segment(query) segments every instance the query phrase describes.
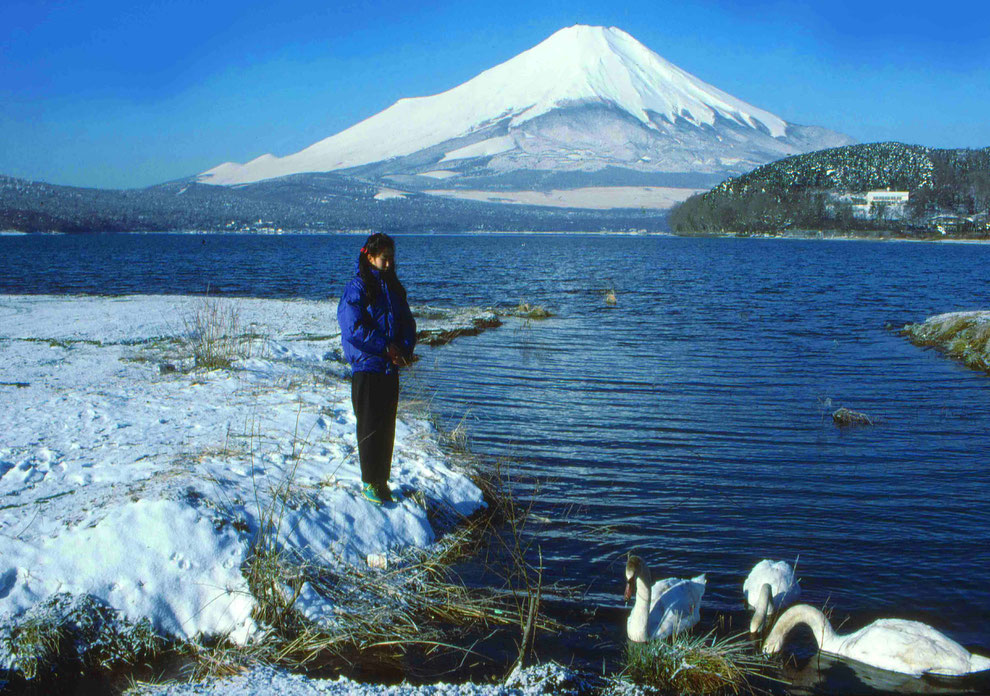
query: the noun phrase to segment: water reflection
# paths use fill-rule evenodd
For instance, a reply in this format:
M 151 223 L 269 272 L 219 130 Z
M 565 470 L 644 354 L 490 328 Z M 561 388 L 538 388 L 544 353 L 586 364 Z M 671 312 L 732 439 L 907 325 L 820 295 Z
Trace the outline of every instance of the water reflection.
M 930 676 L 918 677 L 881 670 L 865 664 L 818 653 L 811 656 L 800 658 L 793 657 L 784 663 L 780 676 L 789 684 L 789 691 L 793 694 L 860 694 L 864 695 L 913 694 L 928 694 L 945 696 L 959 694 L 990 694 L 990 674 L 968 675 L 964 677 L 948 678 Z

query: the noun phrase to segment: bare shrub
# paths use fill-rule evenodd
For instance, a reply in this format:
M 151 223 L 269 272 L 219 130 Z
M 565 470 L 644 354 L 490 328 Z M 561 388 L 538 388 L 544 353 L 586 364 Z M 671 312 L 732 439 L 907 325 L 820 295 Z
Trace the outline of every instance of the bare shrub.
M 250 356 L 252 343 L 258 336 L 245 334 L 242 329 L 239 308 L 234 304 L 217 297 L 204 297 L 197 305 L 191 315 L 184 319 L 184 334 L 186 346 L 192 354 L 195 367 L 209 370 L 229 368 L 234 360 Z

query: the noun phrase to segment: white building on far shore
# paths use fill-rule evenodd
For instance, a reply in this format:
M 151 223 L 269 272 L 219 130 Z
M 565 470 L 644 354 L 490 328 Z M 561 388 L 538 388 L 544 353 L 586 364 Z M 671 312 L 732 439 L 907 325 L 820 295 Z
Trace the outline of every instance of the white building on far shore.
M 861 219 L 870 218 L 899 219 L 904 217 L 906 213 L 906 205 L 910 198 L 910 193 L 906 191 L 873 190 L 866 192 L 848 192 L 835 195 L 833 199 L 850 205 L 854 216 Z
M 876 190 L 867 192 L 865 196 L 868 205 L 873 205 L 882 204 L 904 206 L 909 200 L 909 192 L 904 191 Z

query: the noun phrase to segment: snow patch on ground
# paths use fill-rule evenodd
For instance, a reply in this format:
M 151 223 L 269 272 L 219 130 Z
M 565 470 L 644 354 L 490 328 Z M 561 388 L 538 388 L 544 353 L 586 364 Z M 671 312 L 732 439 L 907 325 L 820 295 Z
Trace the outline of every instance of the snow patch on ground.
M 389 188 L 382 188 L 374 197 L 375 200 L 387 200 L 400 198 L 405 198 L 408 194 L 408 192 L 398 190 Z
M 423 172 L 418 175 L 435 179 L 445 179 L 458 176 L 458 172 L 447 170 L 431 170 L 433 171 Z
M 94 596 L 134 622 L 147 616 L 157 631 L 182 638 L 222 635 L 243 644 L 259 631 L 250 615 L 255 605 L 241 570 L 264 517 L 279 512 L 278 543 L 319 564 L 364 563 L 370 554 L 390 555 L 410 546 L 426 547 L 437 539 L 424 508 L 466 517 L 484 505 L 480 491 L 465 474 L 452 468 L 438 448 L 435 430 L 423 415 L 400 411 L 392 473 L 393 487 L 418 490 L 417 496 L 387 507 L 374 507 L 361 498 L 353 413 L 336 321 L 336 302 L 239 299 L 222 301 L 238 313 L 240 330 L 250 338 L 229 370 L 194 370 L 180 338 L 187 333 L 188 317 L 206 302 L 203 298 L 154 296 L 104 297 L 0 296 L 0 511 L 0 638 L 29 610 L 56 593 Z M 451 314 L 440 319 L 422 318 L 423 329 L 451 324 Z M 332 611 L 316 597 L 306 598 L 310 612 Z M 11 663 L 0 647 L 0 668 Z
M 448 152 L 440 161 L 441 164 L 449 161 L 460 159 L 489 156 L 506 152 L 515 148 L 515 142 L 513 137 L 507 135 L 488 139 Z
M 334 680 L 312 679 L 269 667 L 259 667 L 242 674 L 208 683 L 155 686 L 145 686 L 130 692 L 134 696 L 251 696 L 259 694 L 279 694 L 283 696 L 482 696 L 567 696 L 589 691 L 581 679 L 566 668 L 552 663 L 513 672 L 503 684 L 440 683 L 415 686 L 407 684 L 383 685 L 359 683 L 343 677 Z
M 428 190 L 424 193 L 453 198 L 478 201 L 558 207 L 597 209 L 632 208 L 658 210 L 666 210 L 694 195 L 706 191 L 702 189 L 663 187 L 585 187 L 587 188 L 544 191 L 495 191 L 444 189 Z

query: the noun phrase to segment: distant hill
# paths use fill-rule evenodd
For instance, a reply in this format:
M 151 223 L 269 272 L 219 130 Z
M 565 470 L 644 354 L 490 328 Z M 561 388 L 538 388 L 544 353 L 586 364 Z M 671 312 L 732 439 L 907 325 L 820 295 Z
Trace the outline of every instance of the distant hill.
M 489 203 L 452 199 L 420 193 L 384 192 L 382 187 L 334 173 L 296 175 L 242 186 L 215 186 L 184 180 L 136 190 L 104 190 L 59 186 L 0 176 L 0 228 L 32 232 L 58 231 L 67 233 L 184 230 L 257 232 L 294 231 L 378 230 L 392 232 L 487 230 L 634 230 L 667 231 L 665 210 L 592 210 Z
M 670 225 L 678 234 L 777 233 L 802 230 L 832 230 L 840 232 L 886 232 L 909 236 L 936 233 L 981 237 L 990 235 L 990 148 L 975 150 L 937 149 L 892 142 L 846 146 L 785 158 L 724 182 L 704 194 L 691 197 L 671 213 Z M 895 198 L 884 191 L 907 192 L 907 201 L 894 204 L 885 201 Z

